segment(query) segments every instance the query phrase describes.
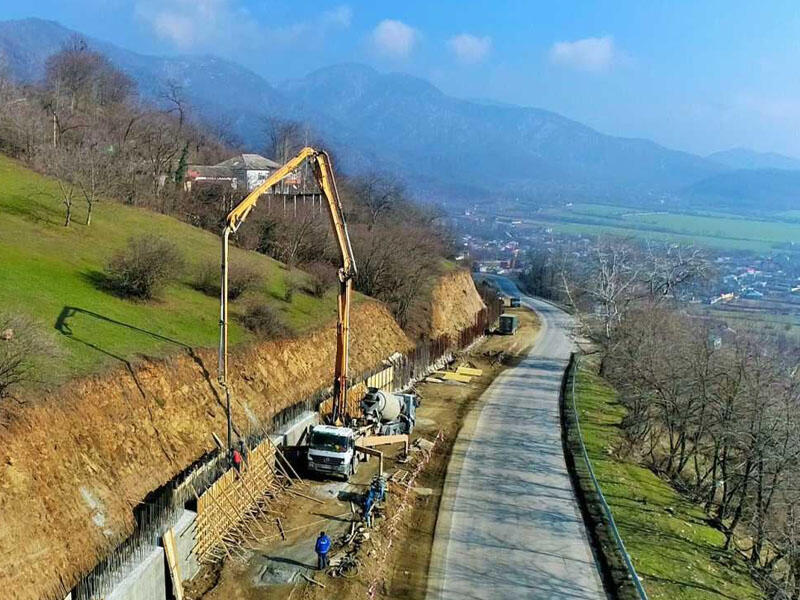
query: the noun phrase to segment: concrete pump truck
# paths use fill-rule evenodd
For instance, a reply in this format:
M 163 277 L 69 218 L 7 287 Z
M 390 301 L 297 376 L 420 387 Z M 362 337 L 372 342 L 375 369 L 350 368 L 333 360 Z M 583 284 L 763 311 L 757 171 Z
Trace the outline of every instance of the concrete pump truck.
M 356 418 L 348 414 L 348 382 L 350 315 L 353 279 L 358 274 L 330 159 L 326 152 L 306 147 L 247 195 L 227 216 L 222 238 L 219 368 L 219 382 L 225 391 L 228 420 L 228 447 L 232 449 L 232 428 L 227 354 L 228 338 L 228 248 L 230 235 L 237 231 L 261 197 L 282 180 L 294 172 L 306 161 L 310 162 L 318 186 L 327 202 L 327 207 L 341 261 L 338 271 L 338 315 L 332 401 L 332 411 L 327 424 L 312 426 L 308 432 L 307 466 L 309 470 L 327 474 L 336 474 L 348 477 L 358 469 L 358 454 L 382 454 L 372 450 L 373 446 L 403 442 L 408 449 L 408 434 L 413 426 L 413 416 L 401 420 L 402 427 L 411 424 L 402 435 L 397 428 L 387 427 L 387 419 L 380 420 L 379 416 L 387 412 L 385 395 L 375 395 L 376 402 L 361 402 L 365 417 L 370 417 L 369 424 L 364 425 L 364 418 Z M 413 412 L 416 403 L 403 398 L 405 413 Z M 399 407 L 393 419 L 397 420 L 401 416 Z M 396 400 L 392 394 L 389 400 Z

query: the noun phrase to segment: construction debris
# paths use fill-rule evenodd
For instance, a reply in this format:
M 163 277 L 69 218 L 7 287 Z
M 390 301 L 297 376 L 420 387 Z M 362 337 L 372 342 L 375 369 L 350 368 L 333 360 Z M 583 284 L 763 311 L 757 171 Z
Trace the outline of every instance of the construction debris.
M 299 573 L 305 580 L 324 589 L 326 586 L 322 583 L 314 579 L 314 578 L 310 577 L 303 573 Z
M 429 454 L 433 448 L 435 443 L 420 437 L 420 438 L 415 439 L 411 446 L 410 452 L 419 451 L 423 451 Z

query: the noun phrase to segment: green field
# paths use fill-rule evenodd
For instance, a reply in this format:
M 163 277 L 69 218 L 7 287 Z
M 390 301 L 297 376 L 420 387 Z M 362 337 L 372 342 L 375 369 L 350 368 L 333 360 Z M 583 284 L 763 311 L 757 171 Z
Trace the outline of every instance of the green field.
M 217 236 L 162 215 L 112 202 L 104 202 L 96 206 L 92 226 L 83 225 L 85 206 L 77 200 L 73 212 L 73 224 L 68 228 L 63 227 L 64 213 L 55 183 L 0 155 L 0 310 L 32 316 L 52 335 L 65 354 L 47 377 L 54 383 L 70 376 L 100 371 L 121 361 L 134 361 L 139 355 L 160 356 L 185 347 L 216 347 L 218 332 L 218 300 L 193 289 L 192 284 L 201 268 L 218 264 L 220 243 Z M 152 233 L 175 241 L 188 263 L 182 280 L 168 287 L 158 300 L 145 303 L 118 298 L 99 287 L 96 282 L 112 254 L 126 244 L 130 235 Z M 298 271 L 289 273 L 283 265 L 262 255 L 233 248 L 231 263 L 246 263 L 263 276 L 263 286 L 231 304 L 231 343 L 241 342 L 249 336 L 235 321 L 245 302 L 262 300 L 281 312 L 286 323 L 299 332 L 335 316 L 335 298 L 329 293 L 322 301 L 298 290 L 289 303 L 283 300 L 285 286 L 290 279 L 302 281 L 306 276 Z
M 623 407 L 616 402 L 614 391 L 601 379 L 586 369 L 580 369 L 576 387 L 577 403 L 584 440 L 596 474 L 625 544 L 649 597 L 653 600 L 719 600 L 728 599 L 747 600 L 764 599 L 764 594 L 753 584 L 743 560 L 737 556 L 723 551 L 724 535 L 709 525 L 701 508 L 687 500 L 651 471 L 631 461 L 616 457 L 616 450 L 623 445 L 619 425 L 625 412 Z
M 546 208 L 525 219 L 528 223 L 545 225 L 563 233 L 595 235 L 605 233 L 624 236 L 633 236 L 657 240 L 668 240 L 714 247 L 720 249 L 766 251 L 793 243 L 800 244 L 800 223 L 793 211 L 759 219 L 724 213 L 702 212 L 687 214 L 658 211 L 641 211 L 623 207 L 595 204 L 575 204 L 571 206 Z

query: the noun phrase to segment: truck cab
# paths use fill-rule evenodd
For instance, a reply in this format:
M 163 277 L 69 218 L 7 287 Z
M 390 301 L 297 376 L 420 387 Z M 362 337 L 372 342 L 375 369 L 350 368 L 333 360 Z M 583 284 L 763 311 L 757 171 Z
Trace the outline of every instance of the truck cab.
M 355 451 L 355 430 L 345 427 L 337 427 L 329 425 L 317 425 L 310 428 L 307 462 L 307 470 L 328 475 L 340 475 L 347 479 L 358 470 L 358 458 Z

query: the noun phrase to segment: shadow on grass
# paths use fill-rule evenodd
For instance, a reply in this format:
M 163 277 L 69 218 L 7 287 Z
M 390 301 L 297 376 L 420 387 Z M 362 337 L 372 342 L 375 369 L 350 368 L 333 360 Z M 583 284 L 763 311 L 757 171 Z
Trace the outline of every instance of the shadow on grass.
M 130 361 L 123 356 L 114 353 L 92 342 L 77 336 L 68 322 L 77 315 L 85 316 L 95 320 L 145 335 L 157 340 L 169 343 L 184 349 L 189 356 L 201 371 L 202 375 L 220 406 L 225 407 L 225 403 L 213 384 L 211 376 L 202 359 L 191 346 L 185 343 L 139 327 L 113 319 L 92 311 L 72 306 L 64 306 L 59 314 L 54 326 L 56 330 L 70 339 L 116 360 L 123 364 L 129 373 L 143 398 L 146 398 L 146 394 L 140 382 Z
M 44 192 L 31 192 L 23 196 L 21 195 L 13 195 L 9 198 L 10 202 L 3 202 L 3 211 L 6 215 L 19 217 L 25 220 L 36 223 L 42 223 L 53 226 L 60 226 L 64 228 L 65 213 L 60 214 L 55 208 L 42 199 L 46 198 L 52 200 L 53 196 Z

